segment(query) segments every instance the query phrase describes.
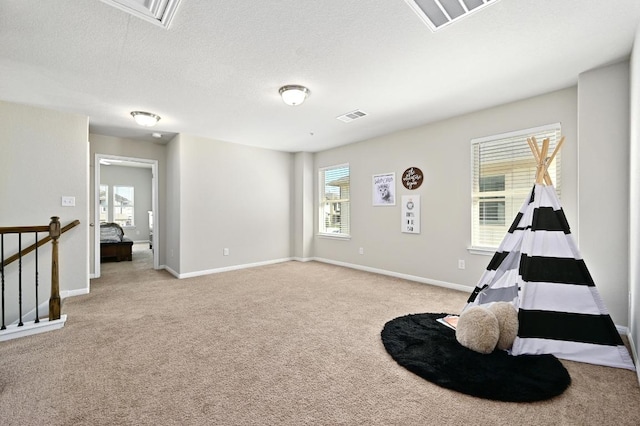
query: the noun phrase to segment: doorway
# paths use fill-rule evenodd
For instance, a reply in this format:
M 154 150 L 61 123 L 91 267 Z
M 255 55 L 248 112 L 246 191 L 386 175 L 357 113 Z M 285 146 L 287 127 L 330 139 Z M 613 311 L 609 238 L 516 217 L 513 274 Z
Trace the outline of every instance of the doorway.
M 105 221 L 104 210 L 101 217 L 101 191 L 102 175 L 104 171 L 103 167 L 110 167 L 117 166 L 150 169 L 151 173 L 151 199 L 150 208 L 145 208 L 141 206 L 143 210 L 139 209 L 138 214 L 143 214 L 149 218 L 143 222 L 149 224 L 149 248 L 153 247 L 153 269 L 159 269 L 159 250 L 161 238 L 160 231 L 160 218 L 158 214 L 158 160 L 127 157 L 95 153 L 94 198 L 94 216 L 93 220 L 94 228 L 94 278 L 98 278 L 101 274 L 100 251 L 100 223 Z M 119 185 L 116 189 L 120 198 L 116 199 L 113 186 L 109 189 L 110 195 L 106 195 L 114 204 L 122 199 L 122 194 L 126 194 L 126 185 Z M 114 220 L 115 215 L 111 213 L 108 220 Z M 135 201 L 133 204 L 135 209 Z

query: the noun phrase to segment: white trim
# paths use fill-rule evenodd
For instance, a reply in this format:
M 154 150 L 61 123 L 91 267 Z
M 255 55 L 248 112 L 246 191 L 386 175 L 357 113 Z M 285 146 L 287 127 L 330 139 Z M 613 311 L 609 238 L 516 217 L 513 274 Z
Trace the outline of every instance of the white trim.
M 298 257 L 294 257 L 290 260 L 306 263 L 305 262 L 313 261 L 315 259 L 312 257 L 308 257 L 304 258 Z
M 468 247 L 467 250 L 470 254 L 489 256 L 491 256 L 496 253 L 498 249 L 496 248 L 488 248 L 472 247 Z
M 351 235 L 341 234 L 333 234 L 323 233 L 319 233 L 315 235 L 317 236 L 315 237 L 327 239 L 340 240 L 347 241 L 351 239 Z
M 180 278 L 179 273 L 174 270 L 170 267 L 166 265 L 160 265 L 162 266 L 158 269 L 164 269 L 176 278 Z
M 634 342 L 633 337 L 630 331 L 627 328 L 627 332 L 626 335 L 629 341 L 629 345 L 631 349 L 631 355 L 634 363 L 636 367 L 636 372 L 639 385 L 640 383 L 640 360 L 639 355 L 636 349 L 636 346 Z
M 154 245 L 158 250 L 153 250 L 153 259 L 154 269 L 162 269 L 159 265 L 159 250 L 162 238 L 159 225 L 162 219 L 159 214 L 159 204 L 158 200 L 159 194 L 158 160 L 96 153 L 94 160 L 94 215 L 93 219 L 94 227 L 94 257 L 93 261 L 94 267 L 94 271 L 93 278 L 99 278 L 101 274 L 100 259 L 100 230 L 99 209 L 100 177 L 101 159 L 110 160 L 116 160 L 143 163 L 151 166 L 152 174 L 151 186 L 152 198 L 152 206 L 154 225 Z
M 245 269 L 273 264 L 281 263 L 293 260 L 292 258 L 284 258 L 267 261 L 259 262 L 248 264 L 244 264 L 212 269 L 192 272 L 183 274 L 178 274 L 176 275 L 178 279 L 189 278 L 212 274 L 237 270 Z
M 494 140 L 499 139 L 505 139 L 514 137 L 525 136 L 529 135 L 533 133 L 539 133 L 561 128 L 561 122 L 557 122 L 555 123 L 549 124 L 531 128 L 507 132 L 500 134 L 491 135 L 477 138 L 471 139 L 471 145 L 476 143 L 480 143 Z
M 363 271 L 375 273 L 425 284 L 437 286 L 459 291 L 470 293 L 474 290 L 474 287 L 465 285 L 432 279 L 390 271 L 354 264 L 347 263 L 323 258 L 314 257 L 313 260 L 321 262 Z
M 42 320 L 38 323 L 31 321 L 26 323 L 22 326 L 12 325 L 7 326 L 6 330 L 0 331 L 0 342 L 28 336 L 55 330 L 63 328 L 67 319 L 67 315 L 61 315 L 60 319 L 51 321 L 47 319 Z
M 63 300 L 67 298 L 72 297 L 89 294 L 91 289 L 87 288 L 83 288 L 85 289 L 81 289 L 69 290 L 60 292 L 60 296 Z

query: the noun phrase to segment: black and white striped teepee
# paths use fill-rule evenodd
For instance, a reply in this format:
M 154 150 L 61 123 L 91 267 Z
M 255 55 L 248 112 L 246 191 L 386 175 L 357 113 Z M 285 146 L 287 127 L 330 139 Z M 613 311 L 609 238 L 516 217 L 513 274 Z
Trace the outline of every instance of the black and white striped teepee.
M 547 158 L 548 140 L 544 141 L 541 151 L 533 138 L 529 143 L 538 163 L 536 183 L 530 195 L 524 203 L 509 230 L 470 297 L 467 306 L 490 304 L 497 301 L 511 301 L 518 310 L 519 330 L 511 351 L 511 355 L 534 354 L 551 354 L 563 359 L 634 370 L 634 364 L 602 300 L 570 231 L 569 226 L 546 169 L 562 144 L 561 140 L 552 156 Z

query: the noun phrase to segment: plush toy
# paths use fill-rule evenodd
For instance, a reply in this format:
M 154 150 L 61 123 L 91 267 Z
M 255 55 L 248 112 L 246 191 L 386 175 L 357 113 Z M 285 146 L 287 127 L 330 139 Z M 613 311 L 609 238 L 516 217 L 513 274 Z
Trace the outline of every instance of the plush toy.
M 479 353 L 488 354 L 494 351 L 500 336 L 498 319 L 496 318 L 495 314 L 486 308 L 479 306 L 473 306 L 464 310 L 459 317 L 456 329 L 456 339 L 461 345 Z
M 519 324 L 517 311 L 511 302 L 497 302 L 490 305 L 488 308 L 496 317 L 498 321 L 499 333 L 499 338 L 497 344 L 497 348 L 503 350 L 507 350 L 511 348 L 517 335 Z
M 480 306 L 473 306 L 463 311 L 458 320 L 456 331 L 456 339 L 462 346 L 483 354 L 488 354 L 492 352 L 497 348 L 501 350 L 507 350 L 511 348 L 517 335 L 519 325 L 517 312 L 514 306 L 508 302 L 495 302 L 488 307 Z

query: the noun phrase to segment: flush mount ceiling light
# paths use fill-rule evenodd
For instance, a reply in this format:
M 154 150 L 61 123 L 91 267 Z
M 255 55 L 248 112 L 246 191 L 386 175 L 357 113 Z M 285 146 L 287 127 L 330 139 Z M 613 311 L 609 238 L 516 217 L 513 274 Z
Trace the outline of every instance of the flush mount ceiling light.
M 496 3 L 499 0 L 404 0 L 427 25 L 434 32 L 472 13 L 480 10 L 489 5 Z
M 297 85 L 287 85 L 280 88 L 279 92 L 285 104 L 292 106 L 301 105 L 310 94 L 309 89 L 303 86 Z
M 151 127 L 156 125 L 161 118 L 160 116 L 148 112 L 140 111 L 132 111 L 131 114 L 136 122 L 138 124 L 145 127 Z

